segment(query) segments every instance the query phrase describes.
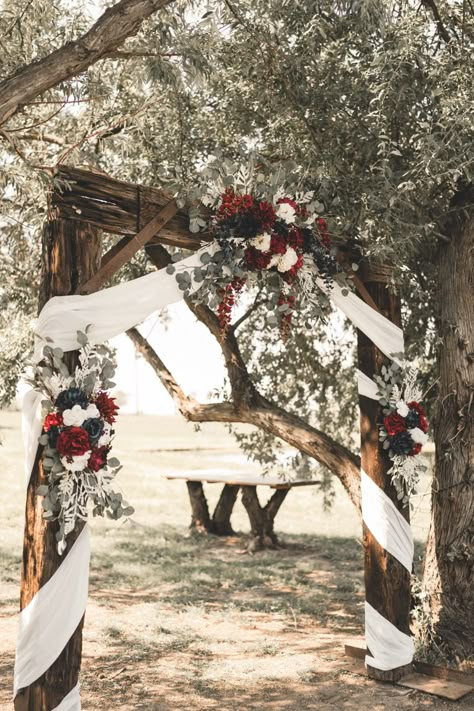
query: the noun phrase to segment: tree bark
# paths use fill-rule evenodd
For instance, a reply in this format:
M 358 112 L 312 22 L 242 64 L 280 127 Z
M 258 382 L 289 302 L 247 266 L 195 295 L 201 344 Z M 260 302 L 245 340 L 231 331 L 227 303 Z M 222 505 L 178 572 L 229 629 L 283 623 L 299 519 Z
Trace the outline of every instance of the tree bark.
M 192 512 L 190 528 L 202 532 L 211 532 L 211 520 L 207 500 L 205 496 L 204 490 L 201 482 L 197 481 L 186 481 Z
M 212 533 L 219 536 L 231 536 L 235 534 L 231 524 L 231 516 L 238 494 L 240 487 L 236 485 L 225 484 L 222 490 L 214 511 L 212 518 L 211 527 Z
M 449 225 L 449 242 L 440 246 L 438 278 L 438 330 L 440 341 L 438 363 L 440 380 L 436 415 L 434 419 L 434 430 L 436 450 L 435 471 L 432 489 L 432 517 L 424 568 L 424 587 L 429 603 L 433 640 L 449 657 L 457 659 L 474 655 L 474 222 L 474 194 L 468 197 L 467 214 L 458 213 Z
M 365 524 L 363 530 L 365 558 L 364 576 L 367 602 L 398 629 L 406 634 L 410 634 L 409 625 L 410 601 L 410 574 L 403 565 L 379 544 Z M 378 401 L 359 395 L 361 443 L 361 465 L 364 472 L 384 491 L 407 521 L 409 520 L 409 506 L 403 507 L 397 498 L 396 491 L 387 473 L 391 466 L 390 460 L 379 444 L 378 433 L 379 423 L 383 417 Z M 361 276 L 367 289 L 383 315 L 397 325 L 401 327 L 401 310 L 400 297 L 387 289 L 387 278 L 383 271 L 367 268 Z M 375 374 L 379 374 L 385 358 L 368 337 L 358 330 L 358 359 L 359 369 L 372 379 Z M 411 669 L 409 665 L 386 671 L 382 671 L 368 665 L 367 670 L 370 677 L 387 681 L 397 681 Z
M 39 95 L 63 81 L 78 75 L 90 66 L 122 46 L 125 40 L 138 32 L 144 20 L 173 0 L 120 0 L 117 4 L 106 10 L 89 31 L 78 39 L 70 42 L 43 58 L 19 69 L 15 74 L 0 82 L 0 125 L 6 122 L 21 107 Z
M 42 282 L 40 292 L 40 309 L 49 298 L 56 295 L 72 294 L 80 283 L 90 277 L 99 266 L 101 246 L 101 237 L 97 230 L 79 222 L 73 223 L 59 219 L 47 222 L 43 236 L 43 251 Z M 68 539 L 68 547 L 61 557 L 57 552 L 55 535 L 58 523 L 49 523 L 43 519 L 42 499 L 36 495 L 37 487 L 45 482 L 41 461 L 41 448 L 39 448 L 27 491 L 21 589 L 21 610 L 27 605 L 38 591 L 53 575 L 67 555 L 82 529 L 84 524 L 79 524 Z M 14 704 L 16 711 L 52 711 L 77 683 L 80 669 L 83 619 L 61 654 L 45 674 L 17 694 Z
M 242 486 L 242 502 L 248 514 L 251 526 L 251 538 L 248 548 L 250 553 L 265 547 L 278 545 L 278 538 L 274 531 L 274 520 L 280 508 L 288 493 L 289 489 L 277 489 L 270 498 L 265 506 L 262 507 L 259 500 L 256 486 Z

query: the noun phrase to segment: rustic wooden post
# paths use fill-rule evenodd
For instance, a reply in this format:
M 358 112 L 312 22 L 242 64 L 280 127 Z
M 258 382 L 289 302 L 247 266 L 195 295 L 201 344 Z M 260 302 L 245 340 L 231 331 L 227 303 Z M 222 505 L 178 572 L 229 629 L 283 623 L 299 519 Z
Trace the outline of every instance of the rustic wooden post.
M 366 600 L 378 612 L 402 632 L 409 635 L 410 587 L 410 575 L 404 566 L 380 545 L 364 524 L 365 578 Z M 390 460 L 379 445 L 378 434 L 378 426 L 381 420 L 381 411 L 377 401 L 360 395 L 361 466 L 365 472 L 385 493 L 393 502 L 404 518 L 409 522 L 409 507 L 402 507 L 396 496 L 396 491 L 387 473 L 391 465 Z M 361 280 L 381 313 L 396 325 L 401 326 L 401 307 L 399 295 L 387 287 L 391 269 L 381 266 L 363 264 L 359 273 Z M 358 331 L 358 368 L 370 378 L 379 373 L 386 358 L 364 334 Z M 368 675 L 373 678 L 388 681 L 396 681 L 410 670 L 411 664 L 391 670 L 384 671 L 368 666 Z
M 80 284 L 86 282 L 99 268 L 101 252 L 101 232 L 85 223 L 52 217 L 45 227 L 43 235 L 43 252 L 42 279 L 39 308 L 52 296 L 72 294 Z M 38 591 L 53 575 L 62 563 L 83 528 L 81 523 L 68 538 L 68 546 L 62 557 L 57 553 L 55 535 L 58 524 L 48 523 L 42 518 L 42 499 L 36 495 L 37 486 L 45 482 L 41 462 L 41 452 L 39 448 L 27 490 L 21 588 L 21 610 L 27 605 Z M 15 711 L 50 711 L 58 705 L 77 683 L 80 669 L 83 619 L 61 654 L 47 671 L 29 686 L 19 691 L 14 701 Z M 73 365 L 75 354 L 70 353 L 68 365 Z

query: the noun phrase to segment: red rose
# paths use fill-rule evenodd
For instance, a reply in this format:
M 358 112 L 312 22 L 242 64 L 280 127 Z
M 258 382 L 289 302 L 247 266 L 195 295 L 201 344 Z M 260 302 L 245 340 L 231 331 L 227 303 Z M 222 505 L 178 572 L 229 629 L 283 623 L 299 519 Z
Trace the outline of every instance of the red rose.
M 422 449 L 422 444 L 418 443 L 415 443 L 412 450 L 410 451 L 409 456 L 414 456 L 420 453 Z
M 119 407 L 115 402 L 115 398 L 111 398 L 106 392 L 100 392 L 95 399 L 94 403 L 97 407 L 102 418 L 106 420 L 110 424 L 114 424 L 116 417 Z
M 60 455 L 70 457 L 83 455 L 87 451 L 90 449 L 90 445 L 88 433 L 81 427 L 68 427 L 59 434 L 56 444 L 56 448 Z
M 425 434 L 428 429 L 428 425 L 425 412 L 422 406 L 416 401 L 412 401 L 407 404 L 410 410 L 414 410 L 418 414 L 419 418 L 419 422 L 418 426 Z
M 251 269 L 257 270 L 261 270 L 266 269 L 270 261 L 271 257 L 269 253 L 260 251 L 252 247 L 248 247 L 245 252 L 245 259 L 247 266 Z
M 281 254 L 281 255 L 285 254 L 287 248 L 287 244 L 285 238 L 281 235 L 274 232 L 271 236 L 270 250 L 272 254 Z
M 56 413 L 51 413 L 47 415 L 45 419 L 43 428 L 44 432 L 48 432 L 50 428 L 54 426 L 58 427 L 63 425 L 63 421 L 62 412 Z
M 100 470 L 107 462 L 107 455 L 109 450 L 107 446 L 103 446 L 101 447 L 96 447 L 92 449 L 91 455 L 88 461 L 88 466 L 92 471 L 96 472 Z
M 401 416 L 397 414 L 390 414 L 384 418 L 384 426 L 389 436 L 393 436 L 399 433 L 406 431 L 406 426 L 405 419 Z
M 251 208 L 253 205 L 253 197 L 249 194 L 244 194 L 242 198 L 242 204 L 244 208 Z

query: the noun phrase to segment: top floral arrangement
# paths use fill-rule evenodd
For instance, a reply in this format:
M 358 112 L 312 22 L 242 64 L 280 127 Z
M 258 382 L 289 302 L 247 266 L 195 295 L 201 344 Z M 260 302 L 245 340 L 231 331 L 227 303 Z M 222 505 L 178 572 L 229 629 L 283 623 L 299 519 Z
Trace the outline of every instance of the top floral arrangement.
M 176 266 L 169 267 L 168 272 L 174 273 L 182 291 L 189 291 L 193 282 L 202 282 L 198 297 L 217 310 L 223 335 L 229 327 L 236 296 L 247 286 L 266 287 L 269 295 L 266 303 L 270 313 L 267 320 L 271 325 L 279 325 L 283 335 L 287 333 L 296 300 L 316 304 L 314 280 L 318 275 L 329 288 L 338 267 L 332 253 L 327 223 L 319 214 L 323 205 L 314 199 L 314 193 L 277 186 L 262 173 L 258 174 L 251 168 L 237 170 L 236 174 L 208 182 L 198 198 L 210 210 L 211 216 L 208 222 L 200 218 L 196 208 L 190 211 L 192 231 L 205 226 L 215 242 L 201 256 L 201 263 L 192 271 L 176 271 Z

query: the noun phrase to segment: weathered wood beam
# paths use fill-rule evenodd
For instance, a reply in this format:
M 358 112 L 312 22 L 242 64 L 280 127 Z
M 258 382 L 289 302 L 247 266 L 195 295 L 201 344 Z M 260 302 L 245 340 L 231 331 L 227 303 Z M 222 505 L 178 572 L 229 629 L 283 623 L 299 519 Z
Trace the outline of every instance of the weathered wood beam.
M 58 216 L 70 220 L 88 222 L 108 233 L 130 236 L 136 234 L 173 199 L 172 195 L 160 189 L 121 181 L 104 174 L 66 166 L 59 166 L 55 177 L 60 183 L 60 189 L 54 189 L 52 196 L 52 205 L 57 211 Z M 189 232 L 189 218 L 186 210 L 180 209 L 160 231 L 159 237 L 155 238 L 158 242 L 184 249 L 196 250 L 201 246 L 201 240 L 206 239 L 205 232 L 197 236 Z
M 112 247 L 113 254 L 109 256 L 108 252 L 104 257 L 99 270 L 85 283 L 80 286 L 77 290 L 79 294 L 89 294 L 98 290 L 123 266 L 132 259 L 135 254 L 151 240 L 176 213 L 178 208 L 175 200 L 171 200 L 140 232 L 129 240 L 121 240 L 122 246 L 118 249 Z

